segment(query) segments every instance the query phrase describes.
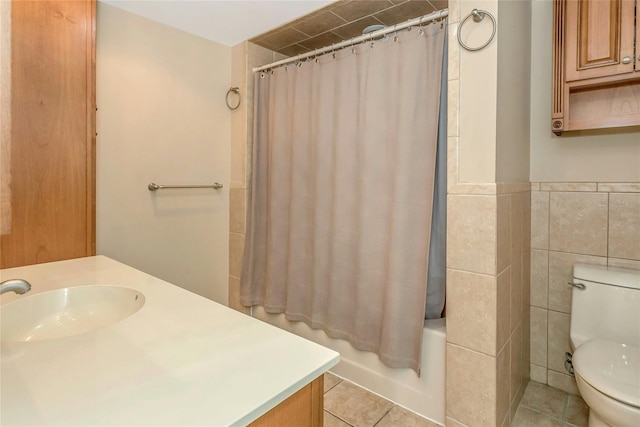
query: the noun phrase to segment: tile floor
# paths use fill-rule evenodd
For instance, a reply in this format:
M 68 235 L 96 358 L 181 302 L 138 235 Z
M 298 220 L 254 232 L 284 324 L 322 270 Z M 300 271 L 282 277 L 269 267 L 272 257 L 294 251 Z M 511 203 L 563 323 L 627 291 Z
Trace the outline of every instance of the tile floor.
M 342 379 L 328 372 L 324 377 L 324 427 L 438 427 L 438 425 L 403 408 L 348 381 Z
M 348 381 L 342 379 L 328 372 L 324 378 L 324 427 L 439 427 L 438 425 L 403 408 Z M 587 427 L 588 408 L 581 398 L 536 382 L 530 381 L 526 389 L 522 401 L 511 424 L 512 427 L 583 427 Z
M 579 427 L 586 427 L 588 423 L 588 407 L 580 396 L 569 394 L 563 391 L 532 381 L 530 381 L 526 389 L 521 402 L 511 425 L 513 427 L 527 427 L 531 426 L 560 427 L 574 426 Z

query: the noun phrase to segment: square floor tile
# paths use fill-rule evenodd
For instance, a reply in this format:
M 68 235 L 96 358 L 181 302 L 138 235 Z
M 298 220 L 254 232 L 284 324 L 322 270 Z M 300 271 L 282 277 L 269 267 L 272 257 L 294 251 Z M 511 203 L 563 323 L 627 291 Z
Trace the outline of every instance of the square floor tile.
M 331 372 L 326 372 L 324 375 L 324 393 L 328 392 L 331 389 L 336 385 L 342 381 L 342 379 L 333 374 L 329 373 Z
M 367 391 L 347 381 L 343 380 L 324 395 L 324 409 L 355 427 L 372 427 L 392 408 L 393 403 L 385 399 Z
M 569 398 L 563 421 L 573 426 L 582 427 L 587 427 L 588 423 L 588 418 L 589 410 L 588 406 L 580 396 L 574 395 L 569 395 Z
M 324 410 L 323 427 L 351 427 L 350 425 L 341 420 L 330 413 Z
M 517 411 L 512 423 L 511 422 L 511 427 L 561 427 L 561 422 L 539 412 L 534 411 L 525 407 L 520 406 Z
M 396 427 L 400 426 L 405 427 L 440 427 L 439 425 L 405 409 L 396 405 L 380 420 L 376 427 Z
M 546 385 L 530 381 L 526 389 L 522 400 L 520 406 L 528 408 L 561 421 L 568 396 L 568 394 L 560 390 L 550 387 Z

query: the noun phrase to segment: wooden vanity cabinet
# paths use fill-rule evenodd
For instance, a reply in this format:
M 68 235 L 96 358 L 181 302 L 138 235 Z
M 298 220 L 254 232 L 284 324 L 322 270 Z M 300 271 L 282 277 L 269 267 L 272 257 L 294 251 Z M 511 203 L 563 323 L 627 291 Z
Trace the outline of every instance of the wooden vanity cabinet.
M 11 224 L 9 232 L 1 236 L 0 269 L 94 255 L 95 249 L 95 0 L 67 1 L 54 0 L 24 1 L 13 0 L 11 4 L 11 67 L 10 138 L 1 142 L 9 145 L 11 166 Z
M 250 424 L 249 427 L 323 427 L 323 411 L 324 375 L 320 376 L 274 408 Z
M 552 119 L 551 123 L 553 132 L 559 134 L 566 131 L 640 125 L 640 53 L 638 47 L 639 26 L 636 22 L 636 0 L 554 0 L 554 30 Z

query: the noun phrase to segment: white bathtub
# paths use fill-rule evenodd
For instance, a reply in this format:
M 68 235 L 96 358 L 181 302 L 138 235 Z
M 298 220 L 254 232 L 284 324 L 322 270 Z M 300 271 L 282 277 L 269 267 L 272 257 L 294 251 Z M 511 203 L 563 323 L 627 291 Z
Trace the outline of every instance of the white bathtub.
M 412 369 L 392 369 L 381 363 L 376 354 L 354 349 L 347 341 L 330 338 L 322 331 L 312 329 L 303 322 L 288 322 L 283 315 L 267 314 L 262 307 L 253 307 L 253 316 L 274 325 L 320 344 L 340 353 L 341 359 L 340 363 L 330 370 L 335 374 L 357 384 L 439 424 L 444 426 L 445 416 L 445 366 L 446 348 L 445 319 L 426 320 L 422 345 L 422 365 L 420 378 Z

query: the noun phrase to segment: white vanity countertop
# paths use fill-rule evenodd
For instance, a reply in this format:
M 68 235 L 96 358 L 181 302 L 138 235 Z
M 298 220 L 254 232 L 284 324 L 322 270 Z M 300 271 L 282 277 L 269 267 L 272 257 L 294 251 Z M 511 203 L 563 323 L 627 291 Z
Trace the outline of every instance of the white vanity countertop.
M 2 342 L 0 357 L 0 422 L 2 426 L 22 425 L 197 426 L 244 426 L 270 410 L 337 363 L 340 356 L 335 352 L 103 256 L 98 256 L 44 264 L 0 270 L 0 280 L 22 278 L 32 283 L 32 290 L 23 296 L 7 293 L 0 300 L 1 304 L 49 290 L 82 285 L 115 285 L 133 288 L 144 294 L 146 302 L 139 311 L 127 318 L 106 328 L 75 336 L 32 342 Z

